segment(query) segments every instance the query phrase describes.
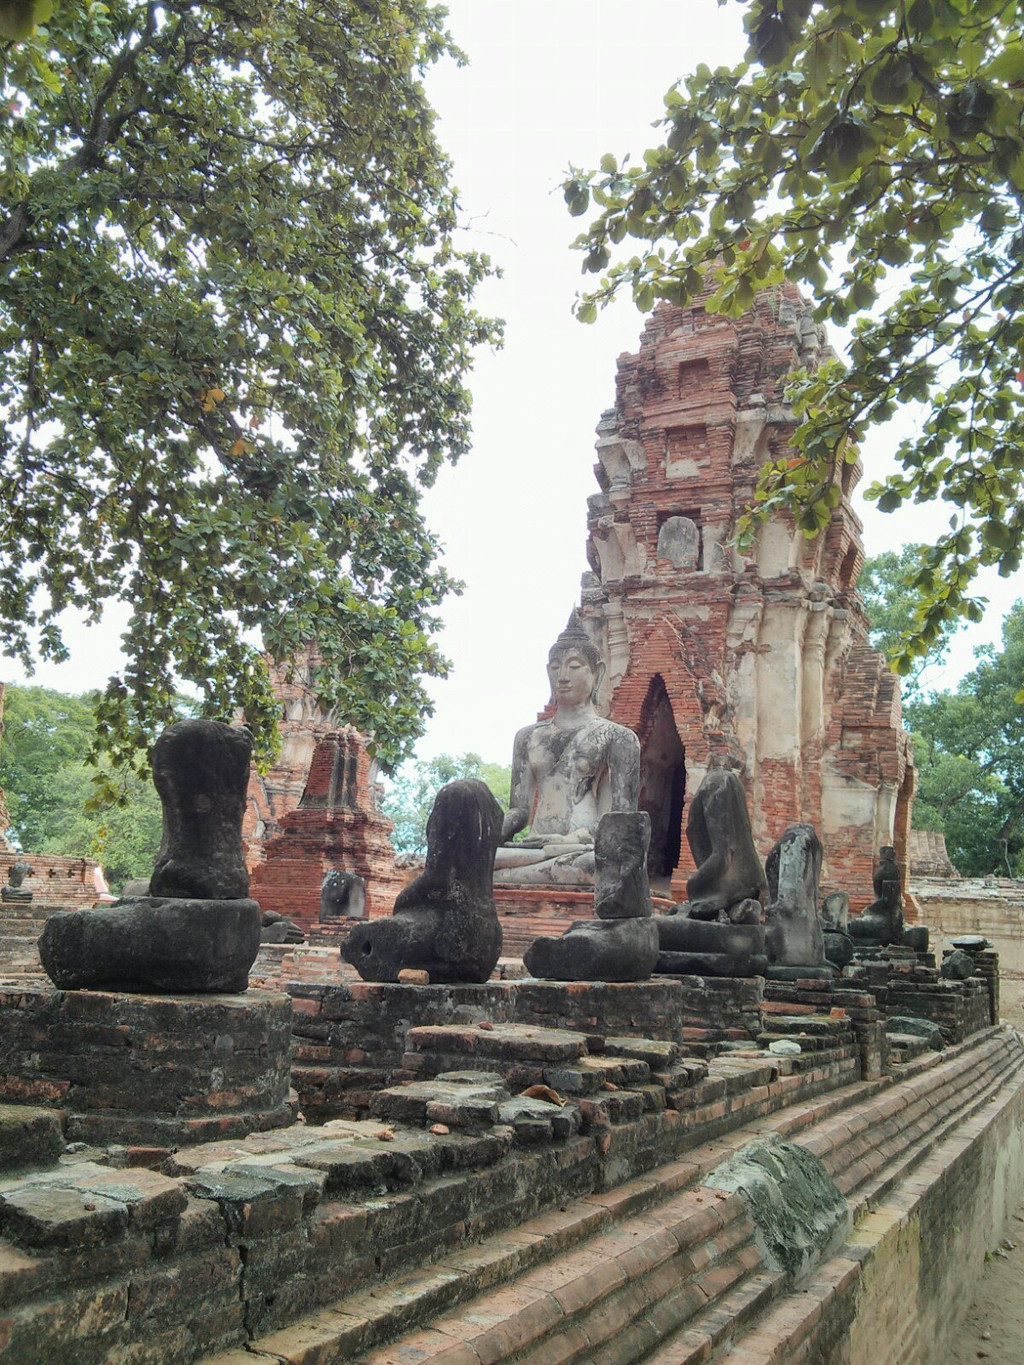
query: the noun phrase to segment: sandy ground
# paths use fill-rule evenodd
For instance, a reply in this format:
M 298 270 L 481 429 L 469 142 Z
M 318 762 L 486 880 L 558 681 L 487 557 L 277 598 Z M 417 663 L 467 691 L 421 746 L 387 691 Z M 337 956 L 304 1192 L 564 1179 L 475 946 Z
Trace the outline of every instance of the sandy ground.
M 929 1359 L 929 1365 L 972 1365 L 978 1361 L 988 1361 L 992 1365 L 1024 1365 L 1024 1204 L 1023 1200 L 1004 1230 L 1003 1240 L 990 1250 L 979 1281 L 975 1297 L 953 1342 L 939 1346 Z M 1024 979 L 1003 975 L 1000 984 L 1000 1007 L 1002 1018 L 1024 1033 Z

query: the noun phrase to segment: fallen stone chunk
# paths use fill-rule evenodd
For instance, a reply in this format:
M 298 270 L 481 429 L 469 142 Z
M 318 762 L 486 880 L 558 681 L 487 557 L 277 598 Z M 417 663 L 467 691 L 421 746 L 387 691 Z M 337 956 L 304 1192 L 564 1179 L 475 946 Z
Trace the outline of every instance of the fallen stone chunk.
M 646 1062 L 650 1070 L 666 1070 L 674 1063 L 679 1053 L 679 1046 L 671 1041 L 627 1036 L 604 1038 L 602 1050 L 604 1055 L 634 1058 Z
M 886 1033 L 907 1035 L 925 1039 L 934 1051 L 942 1051 L 945 1047 L 945 1041 L 938 1025 L 931 1021 L 923 1018 L 910 1016 L 892 1016 L 886 1020 Z
M 142 1168 L 132 1171 L 105 1171 L 76 1180 L 76 1185 L 87 1194 L 94 1194 L 123 1203 L 127 1208 L 131 1225 L 136 1229 L 151 1228 L 160 1223 L 180 1217 L 187 1204 L 187 1194 L 181 1183 L 157 1172 Z
M 706 1182 L 710 1189 L 739 1193 L 748 1207 L 756 1232 L 756 1242 L 767 1267 L 784 1271 L 798 1279 L 827 1258 L 843 1240 L 852 1224 L 852 1211 L 821 1161 L 812 1153 L 775 1135 L 755 1139 L 715 1169 Z
M 300 1149 L 294 1157 L 294 1164 L 326 1172 L 328 1195 L 368 1192 L 379 1188 L 394 1189 L 421 1182 L 424 1169 L 410 1152 L 396 1148 L 395 1144 L 371 1141 L 329 1142 Z
M 557 1106 L 544 1101 L 517 1096 L 499 1106 L 499 1123 L 513 1127 L 517 1142 L 532 1142 L 567 1138 L 579 1131 L 581 1124 L 580 1110 L 574 1105 Z
M 475 1128 L 492 1125 L 498 1121 L 498 1104 L 509 1097 L 501 1081 L 479 1084 L 445 1082 L 439 1078 L 433 1081 L 420 1081 L 397 1087 L 391 1087 L 375 1093 L 369 1109 L 375 1117 L 413 1124 L 440 1122 L 456 1128 Z

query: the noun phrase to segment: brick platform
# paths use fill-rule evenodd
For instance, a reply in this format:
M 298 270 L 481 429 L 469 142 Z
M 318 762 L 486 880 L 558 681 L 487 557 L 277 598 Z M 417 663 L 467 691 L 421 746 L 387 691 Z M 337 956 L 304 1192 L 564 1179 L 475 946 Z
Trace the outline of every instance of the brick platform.
M 173 1144 L 251 1132 L 293 1122 L 295 1109 L 289 1098 L 290 1000 L 280 993 L 192 997 L 131 995 L 88 991 L 60 991 L 48 985 L 0 988 L 0 1101 L 51 1106 L 67 1115 L 65 1125 L 69 1140 Z
M 723 1042 L 751 1043 L 761 1031 L 761 979 L 659 978 L 640 983 L 564 983 L 523 980 L 459 986 L 413 986 L 346 981 L 330 985 L 290 983 L 294 1009 L 293 1079 L 303 1112 L 311 1119 L 366 1113 L 374 1089 L 390 1084 L 402 1073 L 407 1033 L 411 1027 L 433 1025 L 519 1024 L 605 1035 L 630 1035 L 670 1041 L 711 1056 Z

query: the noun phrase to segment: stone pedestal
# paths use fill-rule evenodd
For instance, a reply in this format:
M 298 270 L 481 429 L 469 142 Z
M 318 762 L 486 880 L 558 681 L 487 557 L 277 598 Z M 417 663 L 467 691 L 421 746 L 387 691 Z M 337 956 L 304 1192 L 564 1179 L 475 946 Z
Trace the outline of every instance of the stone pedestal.
M 69 1141 L 175 1146 L 279 1127 L 293 1121 L 296 1110 L 290 1092 L 291 1000 L 284 994 L 254 992 L 246 995 L 172 996 L 125 995 L 90 991 L 61 991 L 48 986 L 0 989 L 0 1102 L 42 1105 L 68 1112 L 66 1134 Z
M 145 897 L 91 910 L 57 914 L 48 919 L 39 941 L 40 958 L 47 975 L 62 989 L 192 992 L 238 992 L 247 989 L 248 972 L 257 955 L 260 941 L 260 909 L 251 899 L 203 900 Z

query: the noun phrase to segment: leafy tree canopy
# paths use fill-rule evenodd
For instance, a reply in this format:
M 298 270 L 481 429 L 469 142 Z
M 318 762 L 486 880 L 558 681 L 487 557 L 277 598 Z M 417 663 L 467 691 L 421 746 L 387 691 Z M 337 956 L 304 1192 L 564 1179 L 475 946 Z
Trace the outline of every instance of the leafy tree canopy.
M 416 737 L 430 705 L 420 680 L 447 667 L 430 638 L 439 602 L 457 586 L 437 563 L 438 546 L 420 518 L 419 491 L 467 448 L 469 398 L 463 382 L 473 348 L 497 334 L 470 306 L 487 259 L 455 248 L 457 203 L 420 77 L 451 46 L 440 9 L 421 0 L 229 0 L 219 3 L 68 0 L 25 41 L 0 43 L 0 619 L 5 652 L 23 662 L 67 657 L 57 617 L 70 606 L 95 619 L 110 598 L 130 603 L 126 667 L 99 700 L 99 735 L 120 762 L 137 755 L 172 716 L 175 675 L 199 687 L 203 714 L 228 718 L 241 706 L 265 755 L 276 747 L 276 710 L 260 650 L 284 661 L 315 635 L 323 662 L 320 699 L 376 738 L 381 759 L 393 763 Z
M 907 545 L 896 551 L 886 551 L 866 559 L 857 583 L 870 622 L 870 638 L 873 645 L 890 657 L 898 656 L 908 620 L 912 619 L 916 598 L 913 579 L 929 547 Z M 927 672 L 931 667 L 942 665 L 947 659 L 949 642 L 959 627 L 957 621 L 943 621 L 940 626 L 936 638 L 925 654 L 920 655 L 902 681 L 902 694 L 905 701 L 918 697 L 927 686 Z
M 981 617 L 969 588 L 980 565 L 995 565 L 1004 576 L 1020 567 L 1024 535 L 1024 60 L 1019 5 L 1002 0 L 746 0 L 747 59 L 732 69 L 703 67 L 665 96 L 664 140 L 635 165 L 606 154 L 598 171 L 573 170 L 563 188 L 571 213 L 597 212 L 577 243 L 600 282 L 577 306 L 584 322 L 624 287 L 643 311 L 662 299 L 684 306 L 712 284 L 708 307 L 734 317 L 750 306 L 757 290 L 788 279 L 808 285 L 819 301 L 817 317 L 853 329 L 849 369 L 836 362 L 794 376 L 789 392 L 798 419 L 795 457 L 765 466 L 757 493 L 761 514 L 788 505 L 803 533 L 814 536 L 828 521 L 837 493 L 837 465 L 855 458 L 853 443 L 910 401 L 928 404 L 920 429 L 897 449 L 898 472 L 867 489 L 884 511 L 940 497 L 951 505 L 949 528 L 927 552 L 912 576 L 919 601 L 901 641 L 900 670 L 936 641 L 945 620 Z M 616 250 L 629 237 L 641 246 Z
M 405 764 L 389 782 L 383 804 L 383 811 L 396 825 L 390 839 L 398 853 L 422 854 L 426 852 L 426 824 L 438 790 L 451 781 L 465 778 L 476 779 L 486 783 L 504 810 L 508 808 L 511 774 L 511 768 L 485 762 L 478 754 L 467 753 L 460 756 L 443 754 L 429 760 L 419 760 Z
M 951 856 L 958 869 L 969 875 L 1001 874 L 1024 875 L 1024 707 L 1015 699 L 1024 676 L 1024 602 L 1017 601 L 1004 621 L 1002 650 L 984 646 L 977 651 L 978 664 L 954 690 L 910 700 L 905 715 L 912 732 L 920 782 L 912 819 L 917 828 L 942 830 Z
M 47 688 L 8 685 L 4 697 L 5 732 L 0 743 L 0 788 L 4 789 L 12 823 L 8 833 L 22 850 L 93 858 L 104 866 L 109 881 L 116 887 L 131 877 L 149 877 L 160 841 L 162 822 L 160 802 L 152 783 L 132 774 L 122 775 L 120 803 L 104 806 L 95 800 L 95 771 L 85 760 L 94 736 L 94 695 L 69 696 Z

